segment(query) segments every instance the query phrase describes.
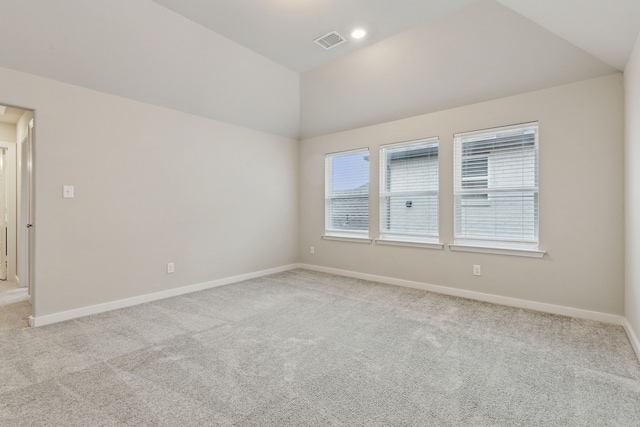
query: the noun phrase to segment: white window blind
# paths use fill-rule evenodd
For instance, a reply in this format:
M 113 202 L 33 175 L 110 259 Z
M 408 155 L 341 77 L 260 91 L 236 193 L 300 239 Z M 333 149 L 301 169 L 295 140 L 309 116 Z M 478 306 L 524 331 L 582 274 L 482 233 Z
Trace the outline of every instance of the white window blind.
M 394 144 L 381 147 L 380 165 L 381 169 L 380 196 L 381 211 L 380 231 L 382 239 L 414 241 L 423 241 L 438 242 L 438 189 L 439 183 L 438 148 L 438 138 L 433 138 L 406 143 Z
M 326 155 L 325 160 L 325 234 L 329 236 L 349 236 L 364 237 L 368 236 L 369 224 L 369 154 L 368 149 Z
M 454 236 L 456 243 L 495 246 L 531 248 L 538 246 L 538 123 L 528 124 L 454 135 L 454 213 L 455 217 Z

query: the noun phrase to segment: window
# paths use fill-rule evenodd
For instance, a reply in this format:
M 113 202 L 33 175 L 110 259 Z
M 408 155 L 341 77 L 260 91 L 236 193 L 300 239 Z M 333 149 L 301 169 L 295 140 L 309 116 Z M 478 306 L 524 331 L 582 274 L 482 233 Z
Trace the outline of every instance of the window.
M 438 190 L 439 182 L 438 151 L 438 138 L 433 138 L 408 143 L 394 144 L 381 147 L 380 195 L 381 213 L 380 228 L 381 240 L 438 243 Z
M 325 160 L 325 236 L 368 238 L 369 222 L 369 154 L 368 149 L 326 155 Z
M 454 135 L 454 213 L 455 217 L 454 234 L 456 244 L 523 249 L 537 249 L 538 242 L 538 123 L 529 124 Z

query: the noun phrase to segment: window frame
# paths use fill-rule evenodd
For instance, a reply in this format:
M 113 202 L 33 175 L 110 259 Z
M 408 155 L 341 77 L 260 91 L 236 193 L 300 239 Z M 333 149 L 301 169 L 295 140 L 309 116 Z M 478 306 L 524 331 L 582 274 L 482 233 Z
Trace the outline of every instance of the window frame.
M 440 249 L 444 246 L 439 241 L 440 226 L 439 221 L 439 210 L 440 194 L 439 190 L 440 156 L 440 151 L 439 137 L 430 137 L 414 140 L 381 145 L 379 150 L 380 156 L 379 164 L 380 170 L 379 205 L 379 238 L 375 240 L 377 244 L 384 244 L 421 247 Z M 412 147 L 430 149 L 435 148 L 437 153 L 436 162 L 436 188 L 428 190 L 421 189 L 415 190 L 392 191 L 388 188 L 389 172 L 389 160 L 388 152 L 395 149 L 410 148 Z M 405 233 L 388 230 L 385 226 L 391 218 L 388 200 L 392 197 L 400 197 L 403 196 L 410 198 L 432 196 L 436 196 L 436 210 L 435 219 L 436 229 L 435 233 Z
M 333 215 L 336 213 L 331 209 L 333 200 L 346 199 L 345 194 L 336 194 L 333 190 L 332 186 L 333 178 L 333 159 L 355 155 L 365 154 L 370 158 L 370 149 L 367 147 L 358 149 L 329 153 L 325 154 L 325 175 L 324 179 L 325 183 L 325 202 L 324 233 L 321 238 L 328 240 L 350 241 L 367 243 L 371 242 L 369 231 L 370 229 L 370 198 L 371 166 L 370 159 L 367 169 L 367 189 L 366 196 L 355 196 L 366 198 L 367 210 L 367 230 L 352 230 L 336 229 L 329 226 L 333 221 Z
M 539 122 L 526 123 L 499 127 L 476 131 L 455 134 L 453 140 L 454 144 L 454 192 L 453 197 L 454 207 L 454 244 L 448 246 L 452 250 L 478 252 L 537 257 L 542 257 L 545 252 L 539 249 L 539 154 Z M 477 199 L 480 195 L 485 200 L 487 209 L 491 207 L 491 199 L 502 193 L 512 193 L 533 194 L 533 239 L 506 238 L 505 236 L 497 236 L 493 238 L 462 232 L 462 201 L 465 197 Z M 534 162 L 533 166 L 534 184 L 517 186 L 509 188 L 492 187 L 491 183 L 493 174 L 491 156 L 491 151 L 486 152 L 486 174 L 464 177 L 465 162 L 476 160 L 476 166 L 481 168 L 482 164 L 483 153 L 479 153 L 476 157 L 465 157 L 463 153 L 463 144 L 473 138 L 481 141 L 518 135 L 520 133 L 524 134 L 533 133 L 533 150 Z M 471 184 L 465 187 L 465 183 L 473 182 L 482 184 L 482 177 L 486 177 L 486 185 Z M 476 207 L 482 207 L 479 203 Z

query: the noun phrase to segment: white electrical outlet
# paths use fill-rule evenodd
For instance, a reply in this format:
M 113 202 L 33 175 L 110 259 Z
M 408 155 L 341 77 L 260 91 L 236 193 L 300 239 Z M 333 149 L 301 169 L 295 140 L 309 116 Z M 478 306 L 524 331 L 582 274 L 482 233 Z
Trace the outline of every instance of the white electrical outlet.
M 68 185 L 64 185 L 63 188 L 63 198 L 74 198 L 74 186 Z
M 312 245 L 310 248 L 310 254 L 315 254 L 315 249 Z
M 175 269 L 174 263 L 172 262 L 168 263 L 167 264 L 167 274 L 174 273 Z
M 473 275 L 476 276 L 481 276 L 481 266 L 479 265 L 473 265 Z

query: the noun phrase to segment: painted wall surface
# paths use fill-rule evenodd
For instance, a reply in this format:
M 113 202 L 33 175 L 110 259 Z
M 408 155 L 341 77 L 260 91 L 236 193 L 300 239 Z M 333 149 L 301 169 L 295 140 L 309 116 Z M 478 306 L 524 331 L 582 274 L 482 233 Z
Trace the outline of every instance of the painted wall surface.
M 265 132 L 294 138 L 298 136 L 300 107 L 298 74 L 149 0 L 113 0 L 103 3 L 81 0 L 58 0 L 53 1 L 2 1 L 0 17 L 0 38 L 13 42 L 0 44 L 0 66 L 144 102 Z
M 625 138 L 625 169 L 626 245 L 626 276 L 625 315 L 636 336 L 640 339 L 640 201 L 640 36 L 625 70 L 625 118 L 626 131 Z
M 16 126 L 12 124 L 0 123 L 0 141 L 16 143 Z
M 623 116 L 623 79 L 620 73 L 577 83 L 315 138 L 302 141 L 300 154 L 301 198 L 301 261 L 308 264 L 371 274 L 617 315 L 622 315 L 624 308 Z M 540 132 L 539 173 L 540 189 L 540 247 L 548 252 L 543 259 L 474 253 L 452 252 L 447 248 L 440 250 L 330 241 L 321 239 L 324 229 L 324 153 L 369 147 L 371 167 L 370 231 L 373 238 L 377 237 L 379 228 L 379 145 L 436 136 L 440 137 L 440 235 L 442 243 L 453 243 L 453 134 L 539 120 Z M 474 263 L 482 266 L 482 277 L 474 277 L 471 270 Z M 315 256 L 309 253 L 309 246 L 315 246 Z
M 298 243 L 298 145 L 297 141 L 125 99 L 7 69 L 0 68 L 0 90 L 2 102 L 35 109 L 35 237 L 36 317 L 87 306 L 286 265 L 297 261 Z M 62 185 L 75 185 L 75 199 L 62 199 Z M 175 274 L 166 274 L 166 262 L 175 262 Z
M 301 138 L 310 138 L 472 104 L 617 73 L 618 71 L 570 43 L 497 2 L 486 0 L 479 0 L 431 24 L 417 27 L 352 53 L 324 66 L 306 72 L 301 75 Z

